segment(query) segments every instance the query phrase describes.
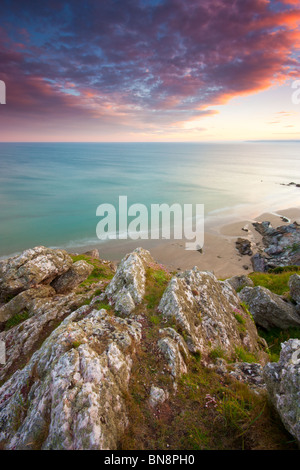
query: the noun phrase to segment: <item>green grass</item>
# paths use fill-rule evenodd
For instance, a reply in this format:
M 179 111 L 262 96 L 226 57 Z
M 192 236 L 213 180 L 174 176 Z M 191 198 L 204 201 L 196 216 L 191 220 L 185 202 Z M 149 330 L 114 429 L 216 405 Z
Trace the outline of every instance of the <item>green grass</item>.
M 236 358 L 237 360 L 242 362 L 253 363 L 258 362 L 258 360 L 256 356 L 248 352 L 241 347 L 235 347 L 235 352 Z
M 275 294 L 282 295 L 289 292 L 289 288 L 288 283 L 290 276 L 299 270 L 294 268 L 297 267 L 289 266 L 288 270 L 276 268 L 276 271 L 265 273 L 260 273 L 256 272 L 248 275 L 250 279 L 251 278 L 254 283 L 254 286 L 260 286 L 265 287 Z
M 7 321 L 5 324 L 5 330 L 8 330 L 15 326 L 19 325 L 21 323 L 29 318 L 29 311 L 28 313 L 25 309 L 24 311 L 15 315 L 8 320 Z
M 268 345 L 270 356 L 271 362 L 277 362 L 279 359 L 281 348 L 281 343 L 285 342 L 292 338 L 300 339 L 300 328 L 294 327 L 284 330 L 277 328 L 273 328 L 268 331 L 260 328 L 258 329 L 259 335 L 265 339 Z

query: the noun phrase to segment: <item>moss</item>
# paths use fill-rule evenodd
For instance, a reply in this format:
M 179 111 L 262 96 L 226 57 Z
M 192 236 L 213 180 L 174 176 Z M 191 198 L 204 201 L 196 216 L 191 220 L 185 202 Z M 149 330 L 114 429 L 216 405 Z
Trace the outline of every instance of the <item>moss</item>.
M 109 263 L 106 263 L 101 260 L 95 259 L 89 256 L 85 255 L 76 255 L 71 257 L 74 263 L 78 261 L 83 260 L 92 265 L 94 269 L 88 277 L 80 286 L 88 286 L 101 280 L 109 280 L 113 278 L 114 273 Z
M 25 310 L 24 311 L 15 315 L 8 320 L 7 321 L 5 324 L 5 330 L 8 330 L 15 326 L 19 325 L 21 323 L 29 318 L 29 312 Z

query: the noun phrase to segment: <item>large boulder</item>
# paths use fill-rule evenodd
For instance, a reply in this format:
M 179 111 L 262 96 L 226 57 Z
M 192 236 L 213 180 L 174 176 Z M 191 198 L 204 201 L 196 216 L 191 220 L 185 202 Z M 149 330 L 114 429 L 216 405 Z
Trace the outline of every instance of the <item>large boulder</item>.
M 105 291 L 106 297 L 112 305 L 113 304 L 116 312 L 126 315 L 129 315 L 134 310 L 136 306 L 142 302 L 145 293 L 146 275 L 146 270 L 149 264 L 155 263 L 153 259 L 148 251 L 141 248 L 137 248 L 131 253 L 125 256 L 125 258 L 120 262 L 115 275 Z
M 253 317 L 256 324 L 268 330 L 274 327 L 285 329 L 296 326 L 300 327 L 300 317 L 293 305 L 285 301 L 278 295 L 271 292 L 265 287 L 258 286 L 253 288 L 249 287 L 245 287 L 239 294 L 240 299 L 247 304 L 249 310 Z
M 87 314 L 86 307 L 82 307 L 70 315 L 49 337 L 22 370 L 18 370 L 0 389 L 0 447 L 6 449 L 110 450 L 117 449 L 119 440 L 128 424 L 128 418 L 125 398 L 128 387 L 135 348 L 141 338 L 141 325 L 131 319 L 124 319 L 108 315 L 105 310 L 93 310 Z
M 76 288 L 80 284 L 87 279 L 90 274 L 91 274 L 93 270 L 93 266 L 85 261 L 82 260 L 75 262 L 67 272 L 56 278 L 52 281 L 51 285 L 57 293 L 61 294 L 65 294 L 70 292 Z
M 172 278 L 162 297 L 158 308 L 165 319 L 176 323 L 186 342 L 190 351 L 203 353 L 208 355 L 210 351 L 217 348 L 222 349 L 230 356 L 234 356 L 237 348 L 243 348 L 252 353 L 259 353 L 261 349 L 261 342 L 254 324 L 251 318 L 242 308 L 236 293 L 228 282 L 219 282 L 212 273 L 199 271 L 197 267 L 183 273 Z
M 300 340 L 295 339 L 292 339 L 282 344 L 280 358 L 278 363 L 268 363 L 264 369 L 264 378 L 270 398 L 275 408 L 279 414 L 284 425 L 288 432 L 294 436 L 300 446 L 300 361 Z
M 289 282 L 290 294 L 293 300 L 298 304 L 300 304 L 300 276 L 297 274 L 295 274 L 290 277 Z
M 11 297 L 40 283 L 46 284 L 50 284 L 54 278 L 61 275 L 70 269 L 73 263 L 71 258 L 65 250 L 56 250 L 40 246 L 31 249 L 26 250 L 21 254 L 7 259 L 0 262 L 0 300 L 5 301 Z

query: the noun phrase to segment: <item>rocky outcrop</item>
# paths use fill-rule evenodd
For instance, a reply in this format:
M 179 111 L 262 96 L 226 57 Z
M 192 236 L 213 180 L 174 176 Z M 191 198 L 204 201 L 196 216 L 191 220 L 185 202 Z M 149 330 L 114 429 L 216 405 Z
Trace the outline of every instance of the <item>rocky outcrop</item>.
M 74 263 L 68 271 L 60 276 L 55 278 L 51 285 L 57 293 L 62 294 L 68 293 L 75 289 L 78 285 L 84 281 L 91 274 L 93 270 L 93 266 L 85 261 L 81 260 Z
M 228 282 L 219 282 L 212 273 L 202 272 L 195 268 L 172 278 L 161 299 L 159 309 L 165 319 L 175 321 L 183 335 L 190 351 L 208 354 L 211 349 L 220 348 L 226 351 L 229 356 L 234 354 L 235 348 L 241 347 L 253 353 L 259 353 L 260 349 L 258 335 L 255 326 L 250 317 L 242 308 L 235 292 Z
M 31 359 L 24 369 L 18 371 L 0 389 L 0 445 L 6 449 L 89 449 L 93 450 L 116 449 L 118 441 L 128 424 L 128 418 L 124 395 L 128 387 L 133 356 L 136 344 L 140 341 L 140 325 L 132 320 L 109 316 L 105 310 L 87 312 L 87 308 L 83 307 L 73 313 L 55 330 Z
M 270 398 L 282 421 L 287 430 L 294 436 L 300 447 L 300 401 L 299 397 L 300 385 L 300 340 L 295 339 L 291 339 L 283 344 L 279 361 L 278 363 L 268 363 L 264 369 L 264 377 Z
M 297 274 L 293 274 L 289 279 L 289 286 L 291 298 L 298 304 L 300 304 L 300 276 Z
M 258 286 L 253 288 L 249 287 L 245 287 L 239 294 L 240 299 L 247 304 L 249 310 L 253 317 L 256 324 L 268 330 L 274 327 L 285 329 L 295 326 L 300 327 L 300 317 L 295 308 L 292 304 L 285 301 L 279 296 L 271 292 L 265 287 Z
M 118 267 L 115 275 L 105 291 L 105 296 L 114 307 L 115 311 L 128 316 L 134 310 L 136 306 L 142 302 L 145 293 L 146 275 L 146 270 L 148 265 L 154 262 L 154 261 L 149 252 L 141 248 L 138 248 L 126 256 L 121 262 Z
M 239 276 L 234 276 L 226 280 L 232 287 L 236 292 L 247 286 L 249 287 L 253 287 L 254 285 L 253 281 L 247 276 L 246 275 L 243 275 Z
M 50 284 L 54 278 L 61 275 L 70 269 L 73 263 L 71 257 L 63 250 L 55 250 L 41 246 L 26 250 L 22 254 L 0 262 L 0 300 L 4 301 L 17 294 L 23 291 L 42 283 L 45 284 Z
M 176 332 L 173 328 L 165 328 L 160 330 L 160 334 L 162 337 L 158 342 L 158 347 L 162 354 L 169 367 L 169 371 L 174 380 L 179 379 L 182 374 L 184 374 L 187 372 L 187 366 L 186 364 L 189 353 L 188 349 L 181 335 Z M 175 386 L 176 388 L 176 382 L 174 382 Z
M 262 240 L 265 247 L 264 252 L 264 256 L 258 253 L 252 258 L 252 262 L 254 270 L 263 272 L 280 266 L 295 265 L 300 265 L 300 226 L 295 222 L 291 224 L 278 227 L 275 230 L 270 223 L 271 222 L 253 223 L 254 228 L 263 236 Z

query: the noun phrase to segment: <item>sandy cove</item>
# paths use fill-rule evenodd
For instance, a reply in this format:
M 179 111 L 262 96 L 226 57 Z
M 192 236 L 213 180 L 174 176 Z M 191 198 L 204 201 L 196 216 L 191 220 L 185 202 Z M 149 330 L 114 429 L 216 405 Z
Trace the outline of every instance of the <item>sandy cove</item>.
M 185 250 L 185 240 L 118 240 L 96 246 L 90 246 L 75 250 L 79 253 L 98 247 L 101 258 L 113 261 L 118 262 L 128 253 L 132 251 L 138 246 L 148 249 L 156 261 L 166 266 L 170 271 L 190 269 L 195 266 L 204 271 L 211 271 L 219 278 L 225 278 L 236 275 L 245 274 L 252 271 L 251 257 L 247 255 L 241 257 L 236 248 L 235 243 L 238 237 L 247 239 L 263 248 L 261 235 L 255 230 L 252 224 L 254 222 L 270 221 L 273 227 L 277 227 L 283 225 L 296 221 L 300 223 L 300 208 L 290 208 L 274 213 L 265 213 L 253 219 L 237 221 L 226 225 L 215 226 L 207 229 L 205 235 L 204 246 L 202 252 Z M 282 217 L 289 219 L 289 222 L 283 222 Z M 244 227 L 249 231 L 242 230 Z

